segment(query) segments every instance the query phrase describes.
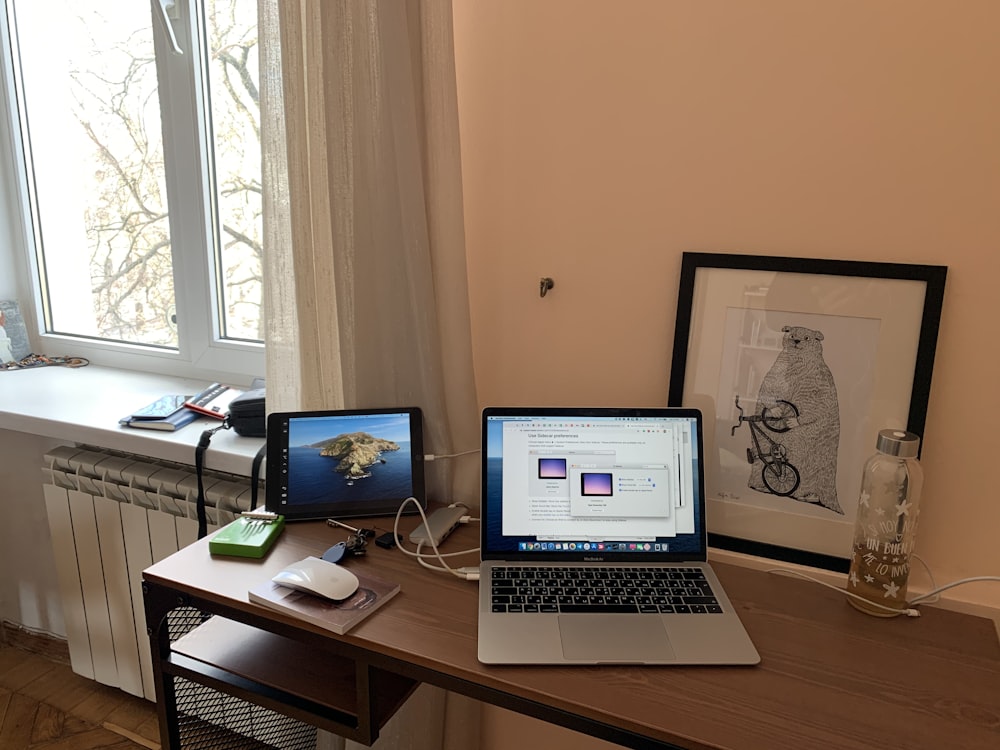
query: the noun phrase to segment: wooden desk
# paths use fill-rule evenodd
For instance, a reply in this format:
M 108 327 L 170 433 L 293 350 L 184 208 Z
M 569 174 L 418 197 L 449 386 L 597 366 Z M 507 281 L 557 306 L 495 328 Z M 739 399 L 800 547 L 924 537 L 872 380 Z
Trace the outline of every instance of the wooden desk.
M 714 566 L 763 658 L 756 667 L 501 667 L 480 665 L 476 657 L 477 585 L 423 569 L 398 552 L 371 547 L 367 556 L 348 563 L 402 583 L 398 597 L 342 637 L 249 604 L 245 591 L 292 561 L 321 552 L 344 536 L 321 522 L 291 524 L 264 561 L 211 557 L 204 539 L 145 571 L 146 620 L 150 624 L 164 747 L 176 747 L 171 687 L 171 676 L 179 674 L 368 744 L 419 681 L 428 683 L 630 747 L 751 750 L 820 748 L 840 750 L 952 748 L 994 750 L 1000 747 L 1000 646 L 993 621 L 924 606 L 921 618 L 874 619 L 851 608 L 840 594 L 808 582 L 728 565 Z M 217 638 L 186 646 L 186 656 L 173 651 L 162 623 L 167 611 L 185 604 L 228 619 L 211 624 L 240 630 L 240 642 Z M 446 552 L 477 545 L 477 528 L 464 526 L 446 542 Z

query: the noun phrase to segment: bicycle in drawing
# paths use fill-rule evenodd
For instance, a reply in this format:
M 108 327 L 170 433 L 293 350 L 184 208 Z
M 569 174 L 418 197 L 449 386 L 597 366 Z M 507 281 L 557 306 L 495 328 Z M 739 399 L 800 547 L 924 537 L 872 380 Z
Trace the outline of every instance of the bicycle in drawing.
M 750 430 L 752 446 L 747 448 L 748 463 L 752 465 L 759 460 L 763 463 L 761 477 L 768 490 L 777 496 L 791 496 L 799 486 L 800 474 L 797 468 L 787 460 L 787 448 L 774 437 L 788 431 L 799 414 L 797 407 L 789 401 L 777 400 L 773 406 L 764 406 L 758 414 L 746 415 L 736 394 L 735 405 L 739 412 L 738 422 L 731 428 L 731 435 L 735 436 L 737 430 L 743 423 L 747 423 Z

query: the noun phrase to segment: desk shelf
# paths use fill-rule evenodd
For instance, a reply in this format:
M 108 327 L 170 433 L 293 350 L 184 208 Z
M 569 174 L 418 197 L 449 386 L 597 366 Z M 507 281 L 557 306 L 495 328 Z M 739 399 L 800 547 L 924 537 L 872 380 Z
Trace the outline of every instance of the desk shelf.
M 171 643 L 170 656 L 162 665 L 165 673 L 274 710 L 290 717 L 367 744 L 374 742 L 381 728 L 416 688 L 417 682 L 329 652 L 319 652 L 307 644 L 221 616 L 213 616 Z

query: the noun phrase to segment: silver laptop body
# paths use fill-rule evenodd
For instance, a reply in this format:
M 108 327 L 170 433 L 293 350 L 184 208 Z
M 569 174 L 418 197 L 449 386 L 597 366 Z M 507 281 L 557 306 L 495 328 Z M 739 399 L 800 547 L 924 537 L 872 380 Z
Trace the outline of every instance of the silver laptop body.
M 533 408 L 490 407 L 483 411 L 482 443 L 481 551 L 478 659 L 485 664 L 691 664 L 720 665 L 757 664 L 760 658 L 707 559 L 703 457 L 702 418 L 698 410 L 673 408 Z

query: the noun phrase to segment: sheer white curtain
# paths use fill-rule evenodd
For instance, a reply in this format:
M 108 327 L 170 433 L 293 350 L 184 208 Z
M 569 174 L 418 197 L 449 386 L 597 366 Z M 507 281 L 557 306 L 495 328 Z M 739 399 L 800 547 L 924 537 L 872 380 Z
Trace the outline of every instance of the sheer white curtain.
M 417 405 L 425 412 L 425 451 L 441 456 L 477 448 L 479 440 L 468 303 L 452 27 L 451 0 L 260 0 L 262 141 L 264 145 L 265 269 L 268 407 L 271 411 Z M 385 728 L 375 747 L 429 750 L 478 747 L 478 704 L 424 685 Z M 429 498 L 478 505 L 478 459 L 472 455 L 428 464 Z

